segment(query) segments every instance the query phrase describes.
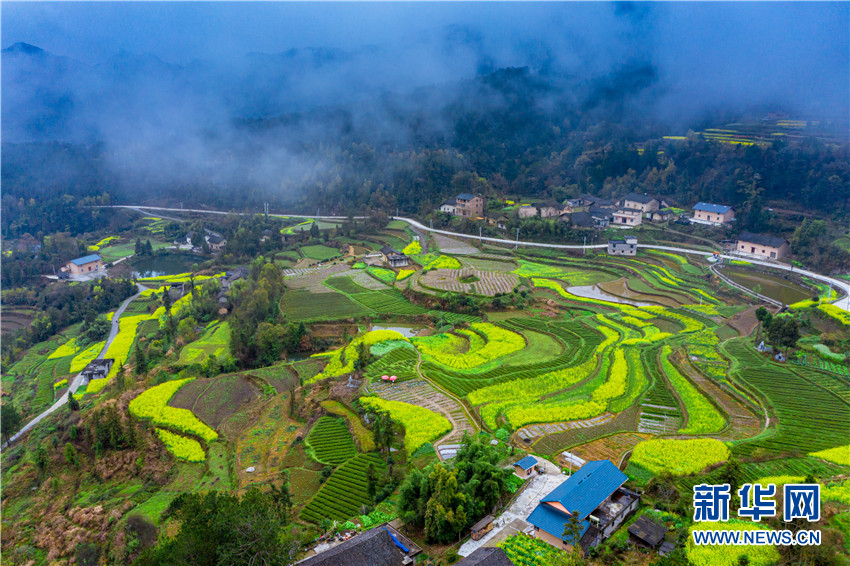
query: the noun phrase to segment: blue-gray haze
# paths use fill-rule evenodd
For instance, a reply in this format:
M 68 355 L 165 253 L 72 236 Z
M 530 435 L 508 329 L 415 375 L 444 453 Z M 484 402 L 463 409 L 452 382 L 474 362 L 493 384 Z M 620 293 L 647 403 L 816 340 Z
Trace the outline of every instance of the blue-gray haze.
M 774 108 L 802 118 L 847 121 L 850 78 L 850 3 L 737 3 L 448 3 L 2 2 L 2 141 L 7 142 L 58 140 L 103 144 L 113 165 L 124 171 L 153 166 L 177 177 L 229 152 L 251 156 L 251 171 L 257 178 L 306 175 L 321 163 L 295 155 L 283 144 L 271 147 L 243 137 L 232 124 L 246 118 L 268 118 L 325 107 L 353 107 L 356 126 L 376 131 L 393 141 L 404 134 L 396 123 L 407 102 L 432 109 L 434 131 L 441 129 L 438 108 L 464 99 L 464 82 L 505 67 L 528 67 L 557 86 L 550 98 L 586 109 L 616 104 L 621 111 L 655 119 L 678 131 L 712 114 L 732 114 Z M 393 99 L 391 111 L 381 103 L 385 96 Z M 291 137 L 314 134 L 292 128 Z

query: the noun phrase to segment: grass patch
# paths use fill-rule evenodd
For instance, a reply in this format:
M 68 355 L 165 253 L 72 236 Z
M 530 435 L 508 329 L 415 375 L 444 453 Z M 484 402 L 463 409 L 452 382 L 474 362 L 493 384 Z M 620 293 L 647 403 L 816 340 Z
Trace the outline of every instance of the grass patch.
M 312 245 L 308 246 L 302 246 L 300 250 L 304 257 L 321 261 L 325 261 L 339 257 L 341 255 L 338 249 L 322 245 Z

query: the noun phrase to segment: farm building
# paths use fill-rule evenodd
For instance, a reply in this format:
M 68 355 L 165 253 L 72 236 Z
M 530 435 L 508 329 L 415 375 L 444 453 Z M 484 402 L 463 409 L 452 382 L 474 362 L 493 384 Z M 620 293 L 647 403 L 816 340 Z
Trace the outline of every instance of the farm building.
M 613 212 L 611 225 L 616 226 L 636 226 L 642 224 L 642 211 L 637 209 L 621 208 Z
M 670 208 L 662 208 L 648 214 L 649 219 L 654 222 L 664 222 L 669 220 L 673 218 L 675 214 L 674 210 Z
M 572 550 L 572 545 L 566 542 L 563 537 L 564 527 L 571 515 L 575 513 L 581 525 L 580 546 L 584 553 L 609 537 L 638 505 L 640 496 L 622 487 L 628 477 L 608 460 L 590 461 L 542 499 L 526 520 L 534 527 L 533 535 L 560 549 Z
M 728 206 L 700 202 L 693 206 L 694 215 L 691 219 L 691 223 L 697 223 L 715 225 L 721 225 L 731 223 L 734 219 L 734 210 Z
M 302 566 L 400 566 L 406 564 L 412 564 L 415 556 L 421 552 L 420 548 L 388 524 L 385 524 L 355 536 L 325 551 L 295 563 Z
M 542 218 L 552 218 L 557 217 L 567 211 L 566 207 L 554 201 L 544 201 L 534 205 L 524 206 L 520 207 L 518 211 L 519 216 L 523 218 L 528 217 L 539 216 Z
M 467 217 L 478 217 L 483 216 L 484 204 L 483 198 L 479 196 L 467 193 L 461 193 L 456 198 L 456 215 Z
M 514 472 L 518 477 L 525 478 L 531 475 L 534 468 L 537 464 L 537 460 L 532 456 L 526 456 L 514 464 Z
M 93 379 L 101 379 L 107 376 L 114 362 L 113 358 L 108 358 L 106 359 L 96 359 L 91 362 L 82 370 L 81 374 L 87 383 Z
M 514 562 L 512 562 L 501 548 L 495 547 L 482 547 L 477 549 L 468 556 L 455 563 L 455 566 L 514 566 Z
M 789 245 L 788 241 L 782 238 L 767 235 L 755 234 L 748 232 L 742 232 L 739 236 L 734 249 L 737 253 L 769 259 L 780 259 L 789 254 Z
M 218 234 L 212 234 L 205 237 L 206 240 L 210 247 L 211 251 L 221 251 L 226 245 L 226 239 Z
M 639 210 L 644 213 L 649 213 L 657 210 L 660 208 L 661 202 L 654 197 L 646 195 L 642 195 L 635 193 L 630 193 L 619 201 L 619 205 L 627 209 Z
M 394 268 L 399 267 L 405 267 L 409 265 L 409 260 L 407 256 L 400 252 L 389 246 L 383 246 L 380 251 L 383 261 Z
M 451 198 L 445 201 L 440 207 L 440 211 L 446 213 L 454 215 L 457 214 L 457 199 Z
M 62 269 L 72 275 L 79 275 L 103 269 L 103 260 L 99 255 L 94 254 L 92 255 L 86 256 L 69 261 Z
M 470 528 L 470 535 L 473 540 L 478 540 L 492 530 L 494 518 L 492 515 L 487 515 Z
M 607 254 L 612 255 L 628 255 L 632 256 L 636 255 L 637 245 L 637 238 L 633 236 L 626 236 L 624 239 L 608 240 Z
M 644 515 L 636 520 L 633 524 L 628 527 L 628 533 L 637 539 L 642 543 L 652 548 L 656 548 L 665 540 L 666 528 Z

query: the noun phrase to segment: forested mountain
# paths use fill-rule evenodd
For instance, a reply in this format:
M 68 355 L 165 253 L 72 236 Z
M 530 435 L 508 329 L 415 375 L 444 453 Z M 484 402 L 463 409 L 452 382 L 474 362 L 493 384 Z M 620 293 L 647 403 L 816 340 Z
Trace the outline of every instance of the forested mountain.
M 40 114 L 46 123 L 27 125 L 57 140 L 3 144 L 2 163 L 4 235 L 65 229 L 54 215 L 41 210 L 72 206 L 81 196 L 116 201 L 253 209 L 268 201 L 276 208 L 345 213 L 382 209 L 424 214 L 458 191 L 559 199 L 585 192 L 611 198 L 632 191 L 660 194 L 684 206 L 703 199 L 755 210 L 770 203 L 842 214 L 850 207 L 850 170 L 846 131 L 824 122 L 813 135 L 762 145 L 727 144 L 694 135 L 667 141 L 663 136 L 721 126 L 733 118 L 758 123 L 763 113 L 757 108 L 748 115 L 708 113 L 701 122 L 684 126 L 660 117 L 657 94 L 662 87 L 651 63 L 635 61 L 593 78 L 577 78 L 551 66 L 500 69 L 480 77 L 346 101 L 273 116 L 242 115 L 244 96 L 221 112 L 202 113 L 211 108 L 208 100 L 185 98 L 198 89 L 198 74 L 153 59 L 117 57 L 107 75 L 129 89 L 145 75 L 172 89 L 139 107 L 130 105 L 114 123 L 92 122 L 77 113 L 74 82 L 66 77 L 103 76 L 103 69 L 87 67 L 30 47 L 17 46 L 4 51 L 4 75 L 40 69 L 70 89 L 39 100 L 53 110 Z M 324 65 L 342 55 L 314 54 Z M 139 100 L 119 90 L 117 100 Z M 112 129 L 121 129 L 122 137 L 117 140 Z M 757 218 L 749 227 L 762 229 Z

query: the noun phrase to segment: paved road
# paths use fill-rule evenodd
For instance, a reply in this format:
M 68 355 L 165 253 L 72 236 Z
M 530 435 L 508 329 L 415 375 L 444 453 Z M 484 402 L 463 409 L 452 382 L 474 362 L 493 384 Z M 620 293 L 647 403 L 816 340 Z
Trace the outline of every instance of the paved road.
M 102 358 L 117 335 L 119 330 L 119 320 L 121 315 L 132 300 L 138 297 L 147 288 L 137 284 L 138 289 L 137 293 L 124 301 L 115 312 L 112 319 L 112 326 L 109 335 L 103 348 L 97 357 Z M 42 420 L 63 406 L 68 402 L 67 392 L 59 398 L 52 406 L 31 420 L 18 432 L 11 437 L 9 443 L 13 442 L 29 431 Z M 72 380 L 69 389 L 73 395 L 82 384 L 84 379 L 81 372 Z
M 605 249 L 608 244 L 582 245 L 550 244 L 489 237 L 478 237 L 471 235 L 430 228 L 411 218 L 397 216 L 389 218 L 403 221 L 420 230 L 450 236 L 504 244 L 528 247 L 537 247 L 553 249 Z M 720 254 L 719 257 L 729 259 L 744 259 L 750 263 L 800 274 L 825 283 L 839 290 L 844 296 L 833 304 L 844 310 L 850 311 L 850 282 L 823 275 L 777 262 L 746 258 L 739 256 Z M 255 214 L 195 209 L 183 209 L 134 205 L 111 205 L 100 208 L 124 208 L 138 211 L 142 209 L 181 212 L 193 212 L 225 215 L 230 214 Z M 652 249 L 686 254 L 707 255 L 706 251 L 680 247 L 646 244 L 638 244 L 638 248 Z M 269 216 L 343 220 L 349 217 L 333 216 L 315 216 L 292 214 L 270 214 Z M 356 216 L 357 219 L 368 218 L 363 216 Z

